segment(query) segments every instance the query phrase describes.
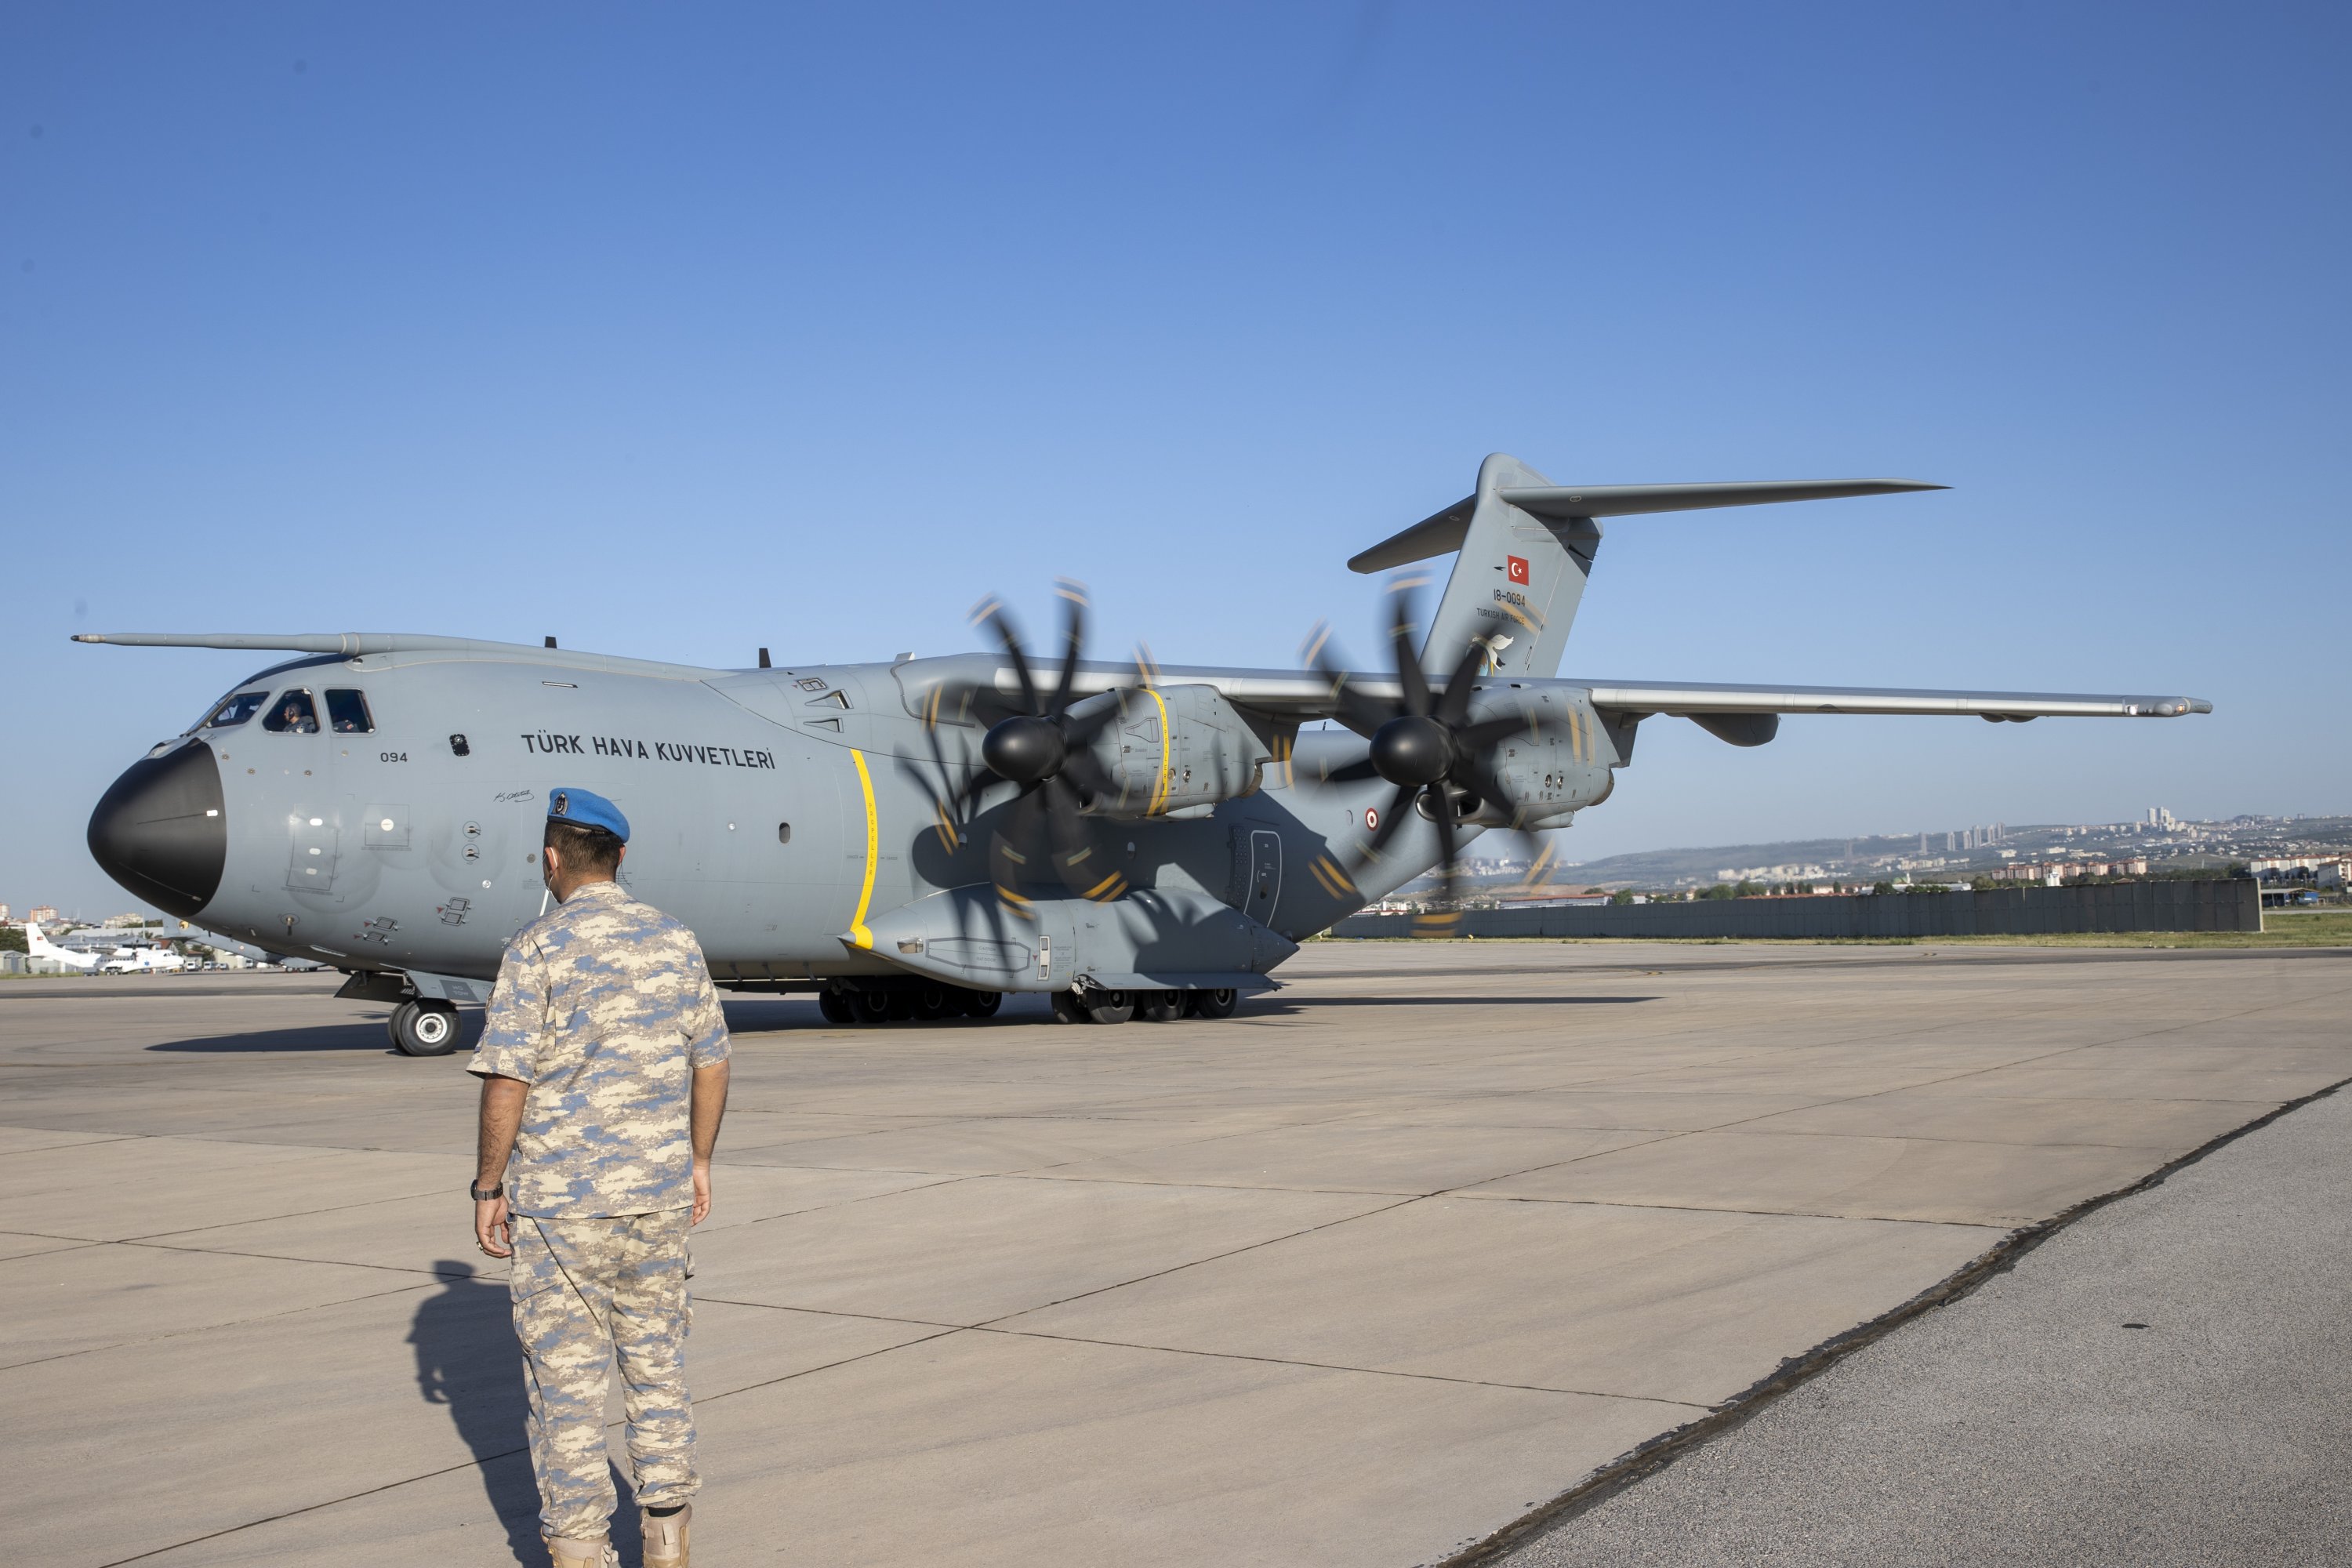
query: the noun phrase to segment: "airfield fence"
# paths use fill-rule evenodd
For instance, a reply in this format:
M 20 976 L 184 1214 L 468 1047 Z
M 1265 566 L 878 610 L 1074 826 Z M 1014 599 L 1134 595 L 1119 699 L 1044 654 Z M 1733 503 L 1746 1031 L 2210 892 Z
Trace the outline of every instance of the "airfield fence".
M 2251 879 L 2214 879 L 1914 893 L 1708 900 L 1624 905 L 1547 907 L 1465 911 L 1454 934 L 1479 937 L 1562 937 L 1856 939 L 2147 931 L 2261 931 L 2261 885 Z M 1413 915 L 1365 913 L 1339 921 L 1330 934 L 1347 939 L 1412 936 Z

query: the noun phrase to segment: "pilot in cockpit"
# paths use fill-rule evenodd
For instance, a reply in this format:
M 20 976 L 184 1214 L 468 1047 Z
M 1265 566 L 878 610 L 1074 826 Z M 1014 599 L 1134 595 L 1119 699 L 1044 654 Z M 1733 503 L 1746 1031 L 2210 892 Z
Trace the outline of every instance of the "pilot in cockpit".
M 308 702 L 299 694 L 289 696 L 281 711 L 279 729 L 286 732 L 309 734 L 317 732 L 319 726 Z

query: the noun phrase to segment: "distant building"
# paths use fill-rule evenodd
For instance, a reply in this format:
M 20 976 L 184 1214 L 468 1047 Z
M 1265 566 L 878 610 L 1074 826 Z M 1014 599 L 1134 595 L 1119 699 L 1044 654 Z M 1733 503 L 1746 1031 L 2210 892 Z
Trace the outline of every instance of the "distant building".
M 2304 882 L 2325 888 L 2341 888 L 2352 880 L 2352 857 L 2275 857 L 2252 859 L 2248 863 L 2250 871 L 2265 884 Z
M 0 925 L 5 925 L 12 923 L 10 908 L 5 902 L 0 902 Z
M 54 906 L 37 905 L 27 910 L 23 917 L 26 921 L 50 924 L 58 923 L 60 918 L 58 910 Z

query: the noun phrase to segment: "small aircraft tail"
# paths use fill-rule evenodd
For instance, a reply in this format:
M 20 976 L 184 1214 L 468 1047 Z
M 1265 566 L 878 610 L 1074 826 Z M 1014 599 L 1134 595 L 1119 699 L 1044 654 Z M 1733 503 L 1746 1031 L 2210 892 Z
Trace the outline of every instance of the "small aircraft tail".
M 37 921 L 28 921 L 26 926 L 28 957 L 56 960 L 73 967 L 91 967 L 97 961 L 95 955 L 85 954 L 60 948 L 47 939 Z
M 1555 675 L 1601 537 L 1599 517 L 1904 492 L 1946 487 L 1900 479 L 1578 487 L 1558 486 L 1510 456 L 1495 453 L 1481 463 L 1475 493 L 1350 559 L 1350 569 L 1369 574 L 1452 552 L 1459 554 L 1422 650 L 1423 667 L 1433 671 L 1450 669 L 1475 642 L 1486 646 L 1490 672 L 1541 678 Z

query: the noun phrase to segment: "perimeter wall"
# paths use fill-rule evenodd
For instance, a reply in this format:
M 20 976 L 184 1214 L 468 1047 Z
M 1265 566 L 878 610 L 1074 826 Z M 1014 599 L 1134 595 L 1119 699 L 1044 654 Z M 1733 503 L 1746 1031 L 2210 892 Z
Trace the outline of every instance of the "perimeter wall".
M 1924 937 L 2156 931 L 2261 931 L 2261 885 L 2250 878 L 2010 888 L 1979 891 L 1706 900 L 1675 902 L 1465 911 L 1454 934 L 1479 937 L 1780 938 Z M 1413 915 L 1360 914 L 1339 921 L 1330 933 L 1339 937 L 1401 937 L 1412 935 Z

